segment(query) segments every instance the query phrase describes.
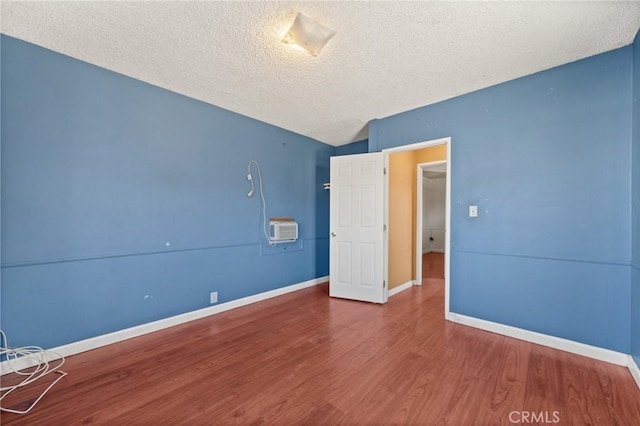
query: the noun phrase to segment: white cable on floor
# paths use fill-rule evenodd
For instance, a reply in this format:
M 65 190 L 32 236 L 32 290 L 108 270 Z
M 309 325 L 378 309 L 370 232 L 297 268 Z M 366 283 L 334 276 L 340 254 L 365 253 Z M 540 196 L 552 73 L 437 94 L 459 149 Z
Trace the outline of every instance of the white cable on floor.
M 67 373 L 59 370 L 65 361 L 64 357 L 51 351 L 46 351 L 38 346 L 31 346 L 16 348 L 10 348 L 6 334 L 0 329 L 0 337 L 2 340 L 0 348 L 0 359 L 9 365 L 10 373 L 25 377 L 18 384 L 7 386 L 0 385 L 0 411 L 8 412 L 18 414 L 25 414 L 29 412 L 59 380 L 63 378 Z M 29 385 L 49 374 L 54 373 L 61 375 L 55 380 L 54 380 L 26 410 L 17 410 L 6 408 L 1 406 L 2 400 L 16 390 Z M 15 368 L 16 362 L 24 362 L 25 358 L 33 360 L 28 364 L 32 367 L 22 368 Z M 55 361 L 49 362 L 49 358 L 57 358 Z
M 262 203 L 262 218 L 263 232 L 267 241 L 271 247 L 275 245 L 271 240 L 266 229 L 266 202 L 263 191 L 263 184 L 261 172 L 259 164 L 256 160 L 250 160 L 247 167 L 248 173 L 247 177 L 251 184 L 251 190 L 248 195 L 250 197 L 252 196 L 254 191 L 254 187 L 251 168 L 251 165 L 254 164 L 258 174 L 259 180 L 259 192 L 261 197 Z

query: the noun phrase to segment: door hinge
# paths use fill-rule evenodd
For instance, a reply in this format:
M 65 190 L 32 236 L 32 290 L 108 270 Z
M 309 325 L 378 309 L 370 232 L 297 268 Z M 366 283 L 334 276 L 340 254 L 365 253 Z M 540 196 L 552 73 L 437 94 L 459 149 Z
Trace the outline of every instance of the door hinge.
M 383 224 L 383 231 L 386 231 L 387 229 L 387 228 L 386 224 Z
M 383 168 L 383 174 L 386 175 L 386 168 Z
M 383 288 L 386 288 L 386 282 L 387 281 L 383 280 Z

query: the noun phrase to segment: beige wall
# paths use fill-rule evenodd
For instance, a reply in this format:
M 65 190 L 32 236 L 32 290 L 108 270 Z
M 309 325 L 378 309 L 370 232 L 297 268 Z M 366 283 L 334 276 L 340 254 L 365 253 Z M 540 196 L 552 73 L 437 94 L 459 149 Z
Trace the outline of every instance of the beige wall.
M 416 164 L 438 161 L 447 160 L 447 145 L 445 144 L 436 146 L 422 149 L 414 151 L 415 156 Z
M 413 189 L 415 185 L 412 178 L 412 167 L 415 163 L 414 151 L 408 151 L 389 155 L 389 223 L 388 227 L 389 237 L 389 290 L 412 280 L 413 275 L 411 258 L 412 254 L 411 236 L 412 224 Z
M 389 235 L 389 272 L 389 290 L 415 279 L 416 216 L 417 194 L 417 164 L 436 161 L 446 160 L 447 146 L 442 144 L 438 146 L 411 151 L 390 154 L 389 159 L 389 225 L 388 229 Z

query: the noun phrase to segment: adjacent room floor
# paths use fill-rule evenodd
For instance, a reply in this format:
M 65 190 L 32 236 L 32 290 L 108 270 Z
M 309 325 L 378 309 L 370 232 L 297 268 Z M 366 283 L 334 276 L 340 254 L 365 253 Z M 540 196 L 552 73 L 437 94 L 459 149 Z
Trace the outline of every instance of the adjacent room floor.
M 422 254 L 422 271 L 423 285 L 427 285 L 431 284 L 435 286 L 444 286 L 444 253 L 431 252 Z
M 411 288 L 392 297 L 386 306 L 329 298 L 327 285 L 321 285 L 68 358 L 65 369 L 69 374 L 27 415 L 2 414 L 2 424 L 192 424 L 430 424 L 473 425 L 522 423 L 523 416 L 568 424 L 631 425 L 640 420 L 640 391 L 626 368 L 443 321 L 442 254 L 426 255 L 423 286 Z M 23 392 L 10 402 L 17 407 L 34 395 Z

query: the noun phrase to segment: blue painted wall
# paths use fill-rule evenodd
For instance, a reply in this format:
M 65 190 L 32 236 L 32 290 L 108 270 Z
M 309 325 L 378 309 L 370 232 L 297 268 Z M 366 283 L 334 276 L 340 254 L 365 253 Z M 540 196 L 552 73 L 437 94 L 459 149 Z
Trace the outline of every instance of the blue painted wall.
M 209 306 L 209 292 L 219 291 L 219 303 L 328 275 L 328 222 L 329 194 L 321 185 L 329 180 L 329 159 L 335 148 L 310 139 L 6 36 L 2 36 L 1 69 L 2 227 L 2 326 L 14 345 L 56 346 Z M 262 166 L 268 216 L 292 216 L 299 222 L 301 243 L 270 250 L 261 235 L 260 197 L 248 198 L 247 162 L 256 158 Z
M 629 157 L 631 138 L 631 78 L 632 46 L 623 48 L 432 105 L 371 122 L 369 129 L 369 150 L 374 151 L 448 136 L 452 137 L 451 311 L 626 353 L 630 351 L 631 166 Z M 478 204 L 479 218 L 468 218 L 470 204 Z
M 633 48 L 633 103 L 632 112 L 633 116 L 632 133 L 632 246 L 632 266 L 631 270 L 632 278 L 632 292 L 631 297 L 632 303 L 631 326 L 631 351 L 637 365 L 640 365 L 640 33 L 636 36 Z
M 334 155 L 337 156 L 357 154 L 368 153 L 368 139 L 364 140 L 358 141 L 348 144 L 337 147 L 335 149 Z

